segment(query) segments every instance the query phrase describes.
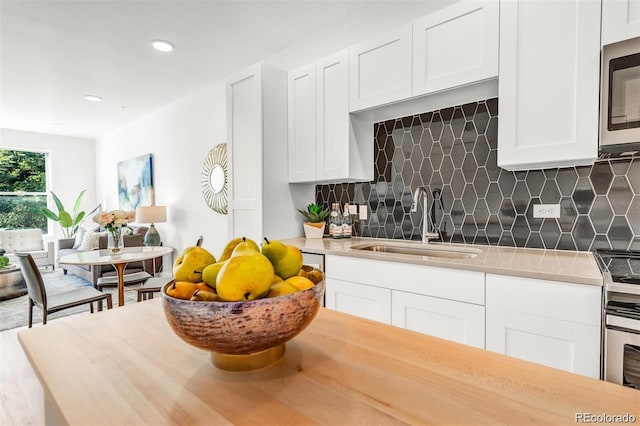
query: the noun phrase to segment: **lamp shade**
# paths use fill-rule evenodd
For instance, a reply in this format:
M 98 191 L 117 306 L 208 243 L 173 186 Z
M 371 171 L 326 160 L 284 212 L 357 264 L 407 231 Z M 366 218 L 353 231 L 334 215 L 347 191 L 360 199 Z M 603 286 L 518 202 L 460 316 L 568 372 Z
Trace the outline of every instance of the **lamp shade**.
M 136 217 L 136 221 L 139 223 L 159 223 L 166 222 L 167 218 L 167 211 L 166 206 L 145 206 L 137 208 Z

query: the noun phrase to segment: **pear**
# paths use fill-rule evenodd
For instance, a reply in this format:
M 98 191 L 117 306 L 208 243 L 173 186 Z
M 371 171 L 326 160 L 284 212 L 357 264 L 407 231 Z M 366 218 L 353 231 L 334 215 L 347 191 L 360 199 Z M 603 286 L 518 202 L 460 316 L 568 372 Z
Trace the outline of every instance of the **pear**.
M 302 254 L 298 248 L 294 246 L 288 245 L 276 240 L 270 240 L 264 238 L 265 242 L 262 247 L 262 253 L 270 260 L 273 265 L 275 273 L 285 280 L 288 278 L 298 274 L 302 266 L 303 262 Z
M 267 297 L 270 298 L 293 293 L 299 290 L 292 284 L 285 281 L 279 281 L 281 282 L 274 283 L 271 287 Z
M 215 293 L 198 289 L 197 288 L 191 297 L 190 300 L 195 301 L 218 301 L 221 299 Z
M 205 249 L 201 247 L 202 237 L 199 238 L 197 245 L 186 248 L 181 255 L 177 258 L 173 268 L 174 277 L 177 281 L 202 282 L 202 271 L 207 265 L 215 263 L 216 261 L 215 257 Z
M 286 283 L 296 288 L 297 291 L 304 290 L 314 287 L 314 283 L 310 280 L 308 278 L 296 275 L 289 278 L 284 281 Z
M 273 267 L 269 259 L 262 254 L 249 243 L 245 241 L 236 246 L 233 251 L 231 257 L 227 260 L 218 273 L 216 280 L 216 290 L 219 297 L 224 301 L 235 301 L 252 300 L 265 297 L 269 291 L 275 275 Z
M 224 249 L 222 254 L 218 260 L 219 261 L 224 261 L 230 258 L 235 247 L 242 242 L 246 242 L 253 245 L 256 251 L 259 251 L 259 247 L 253 240 L 243 237 L 239 237 L 231 240 L 227 243 Z
M 204 268 L 202 272 L 202 279 L 206 284 L 215 289 L 216 285 L 217 276 L 220 270 L 224 265 L 226 261 L 220 261 L 209 265 Z
M 213 293 L 214 290 L 212 289 L 203 282 L 196 283 L 187 281 L 174 281 L 171 286 L 167 287 L 167 294 L 172 297 L 180 299 L 189 300 L 193 295 L 196 291 L 207 292 Z

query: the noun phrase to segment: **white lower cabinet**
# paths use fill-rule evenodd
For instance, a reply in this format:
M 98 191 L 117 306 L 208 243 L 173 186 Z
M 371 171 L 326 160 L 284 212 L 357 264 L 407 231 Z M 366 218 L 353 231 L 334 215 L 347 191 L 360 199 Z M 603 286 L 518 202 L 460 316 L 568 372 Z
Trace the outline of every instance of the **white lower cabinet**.
M 327 255 L 325 259 L 326 279 L 325 303 L 327 308 L 457 342 L 484 348 L 484 274 L 480 272 L 458 270 L 392 262 L 379 261 Z
M 391 298 L 391 323 L 396 326 L 429 335 L 484 349 L 485 345 L 485 307 L 477 305 L 399 291 L 392 291 Z
M 326 307 L 338 311 L 387 324 L 391 324 L 391 290 L 373 286 L 346 281 L 338 280 L 327 278 L 326 280 L 325 301 Z
M 600 377 L 601 307 L 601 287 L 524 278 L 486 274 L 486 349 L 507 355 L 556 368 L 596 378 Z

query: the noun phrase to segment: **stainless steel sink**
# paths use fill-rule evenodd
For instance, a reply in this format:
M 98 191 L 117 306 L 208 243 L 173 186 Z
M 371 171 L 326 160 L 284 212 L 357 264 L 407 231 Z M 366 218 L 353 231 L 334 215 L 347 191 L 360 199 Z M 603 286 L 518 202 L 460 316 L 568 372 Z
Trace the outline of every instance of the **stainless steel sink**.
M 378 242 L 376 243 L 366 243 L 350 247 L 355 250 L 384 253 L 401 254 L 444 258 L 457 259 L 465 259 L 474 258 L 483 251 L 479 249 L 445 246 L 440 247 L 433 245 L 411 244 L 383 243 Z

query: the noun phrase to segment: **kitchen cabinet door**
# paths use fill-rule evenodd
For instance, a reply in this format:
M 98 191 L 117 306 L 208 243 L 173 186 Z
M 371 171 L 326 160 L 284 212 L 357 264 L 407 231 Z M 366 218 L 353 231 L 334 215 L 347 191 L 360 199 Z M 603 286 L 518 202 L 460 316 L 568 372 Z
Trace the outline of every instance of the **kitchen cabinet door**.
M 497 1 L 461 1 L 451 6 L 432 13 L 413 22 L 413 95 L 417 96 L 479 81 L 498 76 L 499 17 L 499 5 Z
M 485 310 L 482 306 L 398 291 L 392 291 L 392 325 L 408 329 L 433 336 L 484 349 L 485 345 Z
M 603 0 L 602 9 L 602 34 L 601 38 L 602 45 L 608 44 L 636 37 L 640 37 L 640 0 Z
M 229 239 L 244 236 L 258 242 L 264 237 L 277 236 L 281 238 L 298 237 L 301 233 L 299 220 L 295 195 L 291 192 L 288 181 L 287 134 L 287 72 L 260 62 L 238 73 L 227 80 L 227 113 L 229 208 Z M 307 198 L 312 194 L 303 194 Z
M 601 322 L 601 287 L 486 274 L 486 349 L 496 352 L 591 377 L 598 378 L 600 374 Z
M 326 278 L 325 300 L 326 308 L 372 320 L 381 322 L 387 324 L 391 324 L 391 290 L 383 288 L 328 278 Z
M 288 132 L 289 138 L 288 142 L 289 182 L 310 182 L 316 180 L 316 75 L 315 64 L 311 64 L 289 72 L 288 77 Z
M 317 180 L 321 181 L 343 179 L 350 179 L 352 170 L 351 163 L 358 160 L 350 151 L 350 143 L 356 144 L 355 138 L 350 138 L 349 120 L 348 63 L 348 51 L 346 49 L 316 62 L 317 84 L 316 110 L 317 114 L 317 143 L 316 147 L 317 165 Z
M 349 73 L 350 111 L 358 111 L 372 107 L 379 106 L 410 97 L 412 92 L 412 27 L 410 23 L 375 38 L 351 47 L 349 51 Z
M 548 168 L 592 164 L 597 156 L 598 144 L 600 45 L 600 1 L 567 0 L 562 2 L 521 0 L 500 2 L 499 116 L 497 162 L 500 167 L 510 170 L 523 170 L 533 168 Z

